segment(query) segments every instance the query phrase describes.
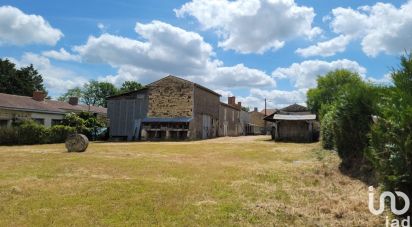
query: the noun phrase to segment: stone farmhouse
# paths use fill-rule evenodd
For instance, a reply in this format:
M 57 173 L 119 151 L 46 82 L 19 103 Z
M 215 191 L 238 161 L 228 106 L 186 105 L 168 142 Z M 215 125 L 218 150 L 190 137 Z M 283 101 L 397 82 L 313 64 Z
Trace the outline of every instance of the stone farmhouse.
M 74 112 L 77 113 L 82 111 L 91 112 L 101 117 L 106 118 L 107 110 L 106 108 L 79 104 L 78 97 L 71 97 L 68 102 L 59 101 L 46 99 L 46 94 L 40 91 L 35 91 L 32 97 L 26 96 L 22 96 L 0 93 L 0 127 L 10 127 L 13 122 L 26 119 L 31 119 L 39 123 L 48 127 L 61 123 L 63 118 L 66 113 Z
M 220 102 L 221 95 L 203 86 L 181 78 L 170 75 L 148 85 L 143 89 L 114 96 L 108 98 L 108 114 L 111 139 L 144 140 L 170 140 L 203 139 L 212 138 L 220 136 L 237 136 L 243 134 L 240 117 L 241 107 L 241 103 L 235 104 L 235 97 L 230 97 L 227 104 Z

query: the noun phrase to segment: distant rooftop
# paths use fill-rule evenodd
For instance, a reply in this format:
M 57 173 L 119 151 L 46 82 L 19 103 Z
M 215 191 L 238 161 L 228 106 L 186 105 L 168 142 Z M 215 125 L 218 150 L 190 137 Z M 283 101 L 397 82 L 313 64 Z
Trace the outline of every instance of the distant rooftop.
M 102 107 L 92 106 L 82 104 L 72 105 L 67 102 L 52 100 L 45 99 L 40 101 L 35 100 L 33 97 L 25 96 L 14 95 L 2 93 L 0 93 L 0 108 L 7 109 L 11 109 L 15 110 L 36 112 L 47 113 L 63 114 L 72 111 L 77 112 L 84 111 L 101 114 L 107 114 L 107 109 Z

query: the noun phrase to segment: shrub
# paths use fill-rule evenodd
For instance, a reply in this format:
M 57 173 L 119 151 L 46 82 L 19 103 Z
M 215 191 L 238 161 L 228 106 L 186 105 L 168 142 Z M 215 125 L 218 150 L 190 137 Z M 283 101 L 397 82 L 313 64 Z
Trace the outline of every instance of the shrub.
M 86 135 L 91 141 L 97 137 L 97 133 L 99 129 L 105 127 L 105 122 L 97 117 L 96 115 L 88 112 L 81 112 L 77 114 L 75 113 L 70 113 L 66 114 L 63 120 L 63 125 L 64 125 L 76 128 L 76 132 Z
M 35 122 L 31 120 L 26 120 L 21 123 L 17 128 L 18 136 L 18 144 L 26 145 L 37 144 L 42 144 L 47 142 L 48 138 L 48 131 L 46 127 Z
M 6 128 L 0 128 L 0 145 L 14 145 L 18 143 L 18 132 L 16 128 L 14 127 L 10 127 Z
M 392 73 L 392 77 L 394 86 L 387 89 L 387 94 L 380 100 L 378 116 L 376 124 L 372 127 L 372 131 L 370 135 L 371 146 L 368 155 L 378 173 L 378 176 L 387 191 L 402 191 L 412 198 L 412 88 L 412 55 L 410 54 L 401 58 L 401 69 L 397 70 Z M 409 211 L 409 215 L 412 215 L 412 206 Z
M 372 115 L 375 112 L 374 107 L 374 102 L 373 93 L 371 90 L 369 85 L 365 84 L 361 85 L 353 86 L 344 91 L 335 104 L 336 106 L 335 114 L 333 124 L 333 134 L 337 151 L 342 160 L 342 164 L 347 168 L 351 168 L 358 164 L 364 164 L 364 152 L 369 145 L 368 135 L 371 129 Z
M 326 149 L 330 150 L 334 149 L 335 145 L 334 133 L 333 128 L 333 121 L 335 116 L 335 112 L 333 111 L 328 111 L 324 116 L 321 122 L 321 131 L 322 145 L 324 149 Z
M 340 70 L 330 71 L 326 75 L 318 77 L 317 82 L 317 87 L 308 90 L 307 95 L 307 104 L 309 109 L 314 112 L 318 114 L 319 118 L 322 119 L 324 114 L 325 114 L 329 111 L 329 107 L 339 98 L 340 94 L 344 91 L 349 87 L 364 83 L 358 73 L 353 72 L 343 69 L 338 69 Z
M 68 126 L 60 125 L 54 125 L 56 126 L 52 126 L 49 130 L 49 135 L 48 142 L 51 143 L 61 143 L 65 142 L 65 141 L 68 136 L 68 135 L 72 134 L 76 132 L 76 129 L 72 127 Z

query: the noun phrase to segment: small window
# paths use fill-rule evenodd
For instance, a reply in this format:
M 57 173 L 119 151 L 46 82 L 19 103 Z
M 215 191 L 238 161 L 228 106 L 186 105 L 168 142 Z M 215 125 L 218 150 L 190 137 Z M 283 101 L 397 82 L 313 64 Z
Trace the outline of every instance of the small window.
M 32 120 L 41 125 L 44 125 L 44 119 L 40 118 L 33 118 Z
M 51 124 L 51 126 L 60 125 L 62 124 L 62 120 L 60 119 L 52 119 Z
M 9 120 L 0 119 L 0 128 L 8 127 L 8 124 Z

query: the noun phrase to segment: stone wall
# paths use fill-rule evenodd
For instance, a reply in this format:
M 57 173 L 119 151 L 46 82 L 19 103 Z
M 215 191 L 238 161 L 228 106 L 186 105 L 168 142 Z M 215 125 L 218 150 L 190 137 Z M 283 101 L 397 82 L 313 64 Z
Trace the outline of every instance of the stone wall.
M 218 95 L 197 86 L 194 86 L 194 114 L 192 122 L 192 130 L 193 128 L 192 138 L 202 138 L 203 136 L 204 125 L 203 124 L 203 115 L 208 115 L 211 119 L 211 125 L 207 128 L 208 132 L 206 133 L 208 138 L 216 137 L 218 132 L 219 112 L 219 105 L 220 103 Z
M 193 113 L 193 93 L 194 87 L 193 83 L 171 76 L 169 76 L 149 85 L 148 94 L 149 99 L 148 106 L 148 110 L 147 117 L 162 117 L 166 118 L 177 117 L 192 117 Z
M 265 125 L 265 121 L 263 120 L 264 116 L 265 115 L 261 113 L 256 111 L 252 111 L 254 112 L 250 112 L 250 123 L 254 125 L 261 126 L 259 127 L 264 127 Z
M 226 104 L 222 103 L 220 104 L 219 113 L 220 117 L 219 124 L 219 136 L 237 136 L 241 134 L 241 133 L 240 126 L 241 128 L 240 119 L 240 111 L 237 109 Z

